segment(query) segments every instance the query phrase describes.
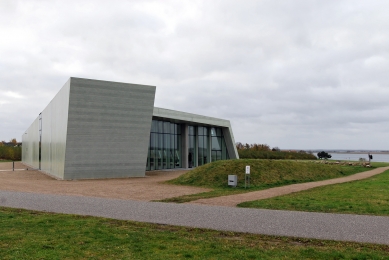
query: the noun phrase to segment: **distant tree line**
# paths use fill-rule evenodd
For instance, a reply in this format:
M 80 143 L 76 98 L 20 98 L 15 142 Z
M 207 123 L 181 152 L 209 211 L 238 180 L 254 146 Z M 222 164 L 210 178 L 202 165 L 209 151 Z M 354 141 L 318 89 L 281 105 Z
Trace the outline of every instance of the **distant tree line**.
M 10 142 L 1 141 L 0 144 L 0 158 L 1 160 L 5 160 L 20 161 L 21 159 L 22 148 L 15 138 L 14 138 L 10 140 Z
M 287 159 L 310 160 L 315 160 L 318 158 L 311 153 L 307 153 L 307 152 L 302 150 L 298 151 L 283 151 L 278 147 L 269 148 L 271 147 L 266 144 L 243 144 L 239 142 L 236 145 L 238 152 L 240 158 L 245 159 Z

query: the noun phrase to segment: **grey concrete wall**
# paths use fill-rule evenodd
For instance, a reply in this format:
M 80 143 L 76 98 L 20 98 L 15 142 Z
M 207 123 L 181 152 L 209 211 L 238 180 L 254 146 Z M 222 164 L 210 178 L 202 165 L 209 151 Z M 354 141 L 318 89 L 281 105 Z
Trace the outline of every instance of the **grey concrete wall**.
M 202 125 L 207 126 L 230 127 L 230 123 L 229 120 L 225 120 L 223 119 L 205 116 L 189 113 L 162 108 L 154 107 L 153 113 L 153 117 L 163 119 L 175 120 L 177 122 L 184 122 Z
M 66 145 L 69 100 L 70 80 L 65 84 L 49 104 L 42 112 L 42 141 L 41 170 L 60 179 L 64 179 L 64 169 Z
M 239 155 L 236 147 L 234 138 L 231 126 L 223 128 L 222 127 L 223 134 L 226 144 L 227 149 L 230 159 L 239 159 Z
M 70 78 L 70 87 L 69 110 L 66 150 L 64 179 L 114 178 L 144 176 L 145 172 L 155 93 L 155 86 L 150 86 L 93 80 L 74 78 Z
M 22 136 L 22 162 L 27 165 L 33 168 L 38 169 L 39 167 L 39 117 L 37 117 L 30 126 L 25 132 Z

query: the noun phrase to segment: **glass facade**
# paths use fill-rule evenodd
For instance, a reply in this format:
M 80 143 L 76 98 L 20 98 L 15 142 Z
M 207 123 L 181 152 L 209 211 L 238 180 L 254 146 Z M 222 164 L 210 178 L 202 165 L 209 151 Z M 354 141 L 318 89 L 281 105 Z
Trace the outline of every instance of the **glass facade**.
M 189 168 L 191 168 L 196 165 L 197 157 L 197 140 L 196 136 L 197 134 L 196 127 L 192 126 L 189 126 L 188 128 L 189 134 L 188 132 L 189 138 L 188 157 L 188 164 Z
M 182 150 L 181 124 L 178 124 L 165 121 L 156 120 L 152 120 L 152 123 L 150 135 L 150 141 L 147 161 L 146 170 L 156 170 L 182 168 L 182 160 L 183 156 L 188 156 L 188 167 L 190 168 L 203 165 L 210 162 L 215 161 L 229 159 L 229 157 L 223 135 L 222 128 L 199 126 L 188 126 L 188 150 L 184 153 Z
M 208 142 L 209 144 L 208 129 L 205 127 L 199 126 L 197 127 L 198 133 L 198 161 L 197 166 L 200 166 L 205 164 L 209 162 L 209 155 Z
M 150 140 L 146 170 L 157 170 L 166 169 L 181 168 L 182 163 L 181 156 L 181 125 L 164 121 L 152 120 L 152 123 L 150 135 Z
M 211 128 L 211 139 L 212 144 L 211 157 L 212 161 L 223 160 L 229 159 L 229 157 L 221 128 Z

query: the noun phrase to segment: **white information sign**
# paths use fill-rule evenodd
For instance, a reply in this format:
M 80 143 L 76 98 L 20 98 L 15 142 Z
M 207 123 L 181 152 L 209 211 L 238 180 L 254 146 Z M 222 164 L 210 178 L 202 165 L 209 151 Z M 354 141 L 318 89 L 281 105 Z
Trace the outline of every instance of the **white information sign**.
M 246 166 L 245 174 L 246 172 L 246 174 L 250 174 L 250 166 Z

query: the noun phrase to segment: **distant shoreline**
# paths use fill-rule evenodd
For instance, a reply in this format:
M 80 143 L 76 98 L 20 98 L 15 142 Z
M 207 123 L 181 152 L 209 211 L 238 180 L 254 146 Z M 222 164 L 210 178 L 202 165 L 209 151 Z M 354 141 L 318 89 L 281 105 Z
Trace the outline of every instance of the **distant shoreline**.
M 355 151 L 357 152 L 333 152 L 329 151 L 328 153 L 341 154 L 369 154 L 367 153 L 374 154 L 389 154 L 389 152 L 376 152 L 378 151 L 373 152 L 369 152 L 365 151 L 359 152 Z
M 336 151 L 324 149 L 320 150 L 316 150 L 316 149 L 314 150 L 303 150 L 303 151 L 312 153 L 314 154 L 319 152 L 324 151 L 328 153 L 341 154 L 378 154 L 389 154 L 389 151 L 376 151 L 378 150 L 372 151 L 367 151 L 369 150 L 363 151 L 346 151 L 348 150 L 342 151 Z M 280 150 L 286 152 L 294 151 L 296 152 L 300 150 L 296 150 L 290 149 L 292 150 Z

